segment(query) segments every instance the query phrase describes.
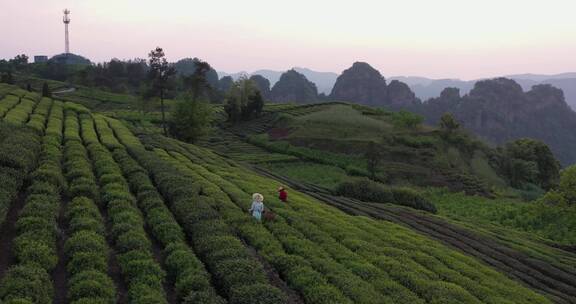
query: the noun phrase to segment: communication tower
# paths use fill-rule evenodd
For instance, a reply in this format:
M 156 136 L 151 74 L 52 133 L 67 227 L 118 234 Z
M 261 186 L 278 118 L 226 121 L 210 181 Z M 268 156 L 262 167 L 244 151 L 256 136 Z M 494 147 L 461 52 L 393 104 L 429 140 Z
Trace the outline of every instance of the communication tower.
M 63 22 L 65 25 L 65 53 L 67 54 L 71 53 L 69 51 L 69 35 L 68 26 L 70 22 L 70 16 L 69 18 L 70 10 L 66 9 L 65 8 L 63 12 L 64 14 L 63 18 Z

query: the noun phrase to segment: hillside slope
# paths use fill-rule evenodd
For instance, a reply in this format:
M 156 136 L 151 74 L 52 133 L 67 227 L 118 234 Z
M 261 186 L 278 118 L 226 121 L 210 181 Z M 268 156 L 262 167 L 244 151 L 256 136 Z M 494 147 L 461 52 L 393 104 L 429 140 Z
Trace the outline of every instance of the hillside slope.
M 14 88 L 7 88 L 0 104 L 8 106 L 1 120 L 15 128 L 28 129 L 42 139 L 31 143 L 40 153 L 23 162 L 3 162 L 9 166 L 32 172 L 19 189 L 26 199 L 17 219 L 13 219 L 17 234 L 11 241 L 15 244 L 12 265 L 0 278 L 0 299 L 5 302 L 53 303 L 67 297 L 71 301 L 92 301 L 126 303 L 487 303 L 569 303 L 576 295 L 571 287 L 558 284 L 553 292 L 535 288 L 539 293 L 514 280 L 514 272 L 503 273 L 480 260 L 408 227 L 389 221 L 349 215 L 293 188 L 289 203 L 282 203 L 274 197 L 278 181 L 260 176 L 236 163 L 200 147 L 145 133 L 135 135 L 120 121 L 95 113 L 78 104 L 26 96 Z M 276 214 L 275 220 L 256 222 L 247 212 L 253 192 L 264 193 L 267 208 Z M 0 154 L 5 158 L 7 148 L 0 144 Z M 533 268 L 521 268 L 528 276 Z

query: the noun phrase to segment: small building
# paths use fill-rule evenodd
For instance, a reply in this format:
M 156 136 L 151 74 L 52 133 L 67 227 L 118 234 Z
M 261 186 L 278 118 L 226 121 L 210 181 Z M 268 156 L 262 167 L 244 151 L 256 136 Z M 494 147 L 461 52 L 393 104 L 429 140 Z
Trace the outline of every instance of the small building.
M 48 57 L 44 55 L 37 55 L 35 56 L 34 57 L 34 63 L 43 63 L 48 61 Z

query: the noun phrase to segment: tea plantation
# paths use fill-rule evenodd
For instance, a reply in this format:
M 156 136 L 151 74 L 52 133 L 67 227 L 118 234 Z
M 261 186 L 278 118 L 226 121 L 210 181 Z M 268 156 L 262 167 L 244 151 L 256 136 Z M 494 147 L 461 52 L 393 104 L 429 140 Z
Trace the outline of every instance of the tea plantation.
M 89 110 L 85 96 L 76 104 L 72 95 L 63 100 L 44 98 L 13 86 L 0 84 L 0 304 L 49 303 L 99 304 L 112 303 L 201 303 L 205 304 L 350 303 L 411 303 L 576 303 L 576 254 L 506 231 L 499 238 L 479 227 L 461 225 L 448 218 L 400 206 L 370 203 L 334 196 L 323 187 L 303 183 L 293 178 L 277 175 L 269 168 L 252 168 L 262 156 L 270 155 L 269 163 L 286 162 L 314 161 L 315 157 L 302 148 L 291 154 L 271 152 L 266 144 L 254 145 L 240 139 L 238 133 L 230 132 L 221 142 L 204 142 L 203 146 L 188 144 L 142 129 L 134 128 L 120 120 Z M 254 191 L 264 194 L 266 208 L 276 213 L 275 219 L 256 222 L 248 212 Z M 279 106 L 269 111 L 282 111 L 295 116 L 319 110 Z M 236 158 L 223 156 L 222 142 L 227 140 L 237 148 Z M 281 185 L 288 186 L 289 203 L 279 201 L 276 190 Z M 252 149 L 244 159 L 236 159 L 246 147 Z

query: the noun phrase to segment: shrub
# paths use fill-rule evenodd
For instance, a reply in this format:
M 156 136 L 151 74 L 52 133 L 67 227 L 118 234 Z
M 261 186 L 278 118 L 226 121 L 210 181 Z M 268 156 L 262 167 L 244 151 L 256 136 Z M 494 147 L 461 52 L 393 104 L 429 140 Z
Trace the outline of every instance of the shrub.
M 76 233 L 69 237 L 64 246 L 64 250 L 69 256 L 73 256 L 80 252 L 94 253 L 95 252 L 106 252 L 106 248 L 107 248 L 105 240 L 101 236 L 94 232 L 90 231 L 81 231 Z
M 125 182 L 124 178 L 123 176 L 119 174 L 109 173 L 110 174 L 105 174 L 101 176 L 100 175 L 99 181 L 103 184 L 117 183 L 121 183 Z
M 0 298 L 4 299 L 7 303 L 13 299 L 25 299 L 37 304 L 52 304 L 53 291 L 50 276 L 44 269 L 31 265 L 19 265 L 11 268 L 6 272 L 3 282 L 0 286 Z
M 162 223 L 158 223 L 157 225 L 151 226 L 152 231 L 154 235 L 159 241 L 163 243 L 180 242 L 186 240 L 181 229 L 176 223 L 167 221 Z
M 35 303 L 28 299 L 18 298 L 14 298 L 3 302 L 1 300 L 0 303 L 9 304 L 33 304 Z
M 131 230 L 118 236 L 118 238 L 116 242 L 116 246 L 119 252 L 127 252 L 133 250 L 150 250 L 151 246 L 150 242 L 146 236 L 143 231 L 137 231 Z
M 88 271 L 92 270 L 97 271 L 104 273 L 108 270 L 107 257 L 107 251 L 103 252 L 80 252 L 76 253 L 70 257 L 67 266 L 67 271 L 72 274 L 76 274 L 84 271 Z
M 118 183 L 110 183 L 102 187 L 102 201 L 107 202 L 114 200 L 124 200 L 134 202 L 132 201 L 136 201 L 129 191 L 128 187 L 122 184 Z
M 182 304 L 223 304 L 228 303 L 220 297 L 213 291 L 193 291 L 183 299 Z
M 422 195 L 411 189 L 394 187 L 387 187 L 367 179 L 363 179 L 352 182 L 345 182 L 339 185 L 335 191 L 337 195 L 345 196 L 355 198 L 364 201 L 380 203 L 389 203 L 411 207 L 417 209 L 424 210 L 429 212 L 436 213 L 436 209 L 434 205 L 423 197 Z
M 175 290 L 178 298 L 182 298 L 192 291 L 197 291 L 206 290 L 210 288 L 210 283 L 206 276 L 197 273 L 197 271 L 190 271 L 184 273 L 178 277 L 178 279 L 175 284 Z
M 146 284 L 140 283 L 132 284 L 129 289 L 128 294 L 129 292 L 130 303 L 139 304 L 162 304 L 167 303 L 162 288 L 150 288 L 150 286 Z
M 98 199 L 98 188 L 95 184 L 91 183 L 87 183 L 87 181 L 80 179 L 75 179 L 71 184 L 68 193 L 68 195 L 72 197 L 83 196 L 91 199 L 97 201 Z
M 26 217 L 22 217 L 16 222 L 15 227 L 19 234 L 22 234 L 28 232 L 43 231 L 47 231 L 51 232 L 55 230 L 54 229 L 55 223 L 46 218 L 33 216 Z M 28 209 L 30 208 L 25 208 Z
M 65 185 L 64 178 L 62 174 L 60 169 L 53 168 L 46 166 L 47 167 L 42 167 L 34 171 L 35 172 L 31 175 L 31 179 L 36 180 L 43 181 L 49 183 L 54 186 L 61 188 Z
M 232 259 L 226 260 L 213 264 L 214 269 L 213 270 L 214 275 L 220 282 L 226 291 L 229 292 L 234 288 L 245 285 L 259 283 L 266 283 L 267 279 L 262 270 L 262 265 L 254 260 L 245 258 L 243 259 Z
M 45 202 L 51 198 L 45 195 L 34 195 L 27 196 L 25 208 L 22 209 L 20 216 L 22 219 L 28 217 L 42 217 L 47 215 L 45 214 L 57 214 L 58 204 L 48 204 Z
M 164 271 L 161 268 L 152 258 L 147 258 L 149 259 L 125 260 L 121 266 L 124 273 L 126 274 L 130 281 L 130 283 L 137 283 L 135 282 L 145 283 L 148 281 L 147 277 L 153 277 L 152 282 L 159 284 L 164 279 L 165 275 Z
M 255 284 L 249 285 L 242 286 L 232 289 L 230 297 L 230 304 L 270 304 L 285 303 L 287 299 L 285 295 L 277 288 L 271 288 L 270 285 L 262 284 Z
M 115 303 L 115 297 L 116 297 L 114 284 L 110 278 L 103 273 L 96 271 L 84 271 L 73 276 L 69 282 L 69 287 L 68 298 L 72 301 L 76 301 L 87 298 L 90 299 L 97 299 L 100 301 L 105 301 L 102 303 L 107 303 L 111 304 Z
M 78 232 L 84 230 L 95 232 L 101 235 L 104 235 L 105 231 L 104 225 L 100 219 L 89 216 L 81 216 L 72 218 L 69 222 L 68 227 L 69 232 L 73 233 Z
M 137 196 L 138 204 L 142 209 L 146 211 L 152 208 L 160 207 L 164 206 L 164 203 L 161 196 L 154 190 L 155 191 L 147 191 L 139 192 Z
M 72 219 L 76 217 L 87 217 L 97 219 L 101 219 L 100 213 L 93 201 L 88 198 L 84 197 L 76 197 L 68 204 L 65 216 L 69 219 Z
M 107 207 L 108 212 L 108 216 L 112 218 L 117 214 L 125 212 L 128 210 L 132 210 L 133 207 L 131 202 L 130 201 L 120 200 L 115 200 L 108 202 Z M 133 211 L 128 211 L 131 212 Z
M 558 190 L 562 192 L 567 201 L 571 204 L 576 204 L 576 164 L 563 170 L 561 174 L 560 182 Z
M 20 264 L 34 264 L 48 271 L 53 269 L 56 266 L 58 258 L 56 254 L 55 249 L 47 245 L 47 244 L 26 238 L 20 238 L 20 237 L 14 240 L 14 253 L 18 260 Z

